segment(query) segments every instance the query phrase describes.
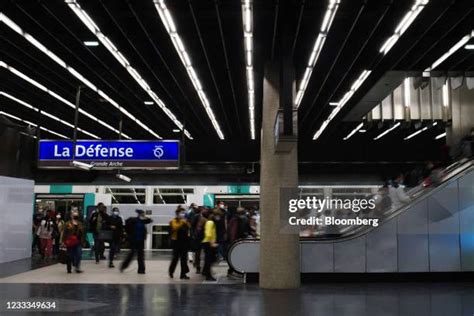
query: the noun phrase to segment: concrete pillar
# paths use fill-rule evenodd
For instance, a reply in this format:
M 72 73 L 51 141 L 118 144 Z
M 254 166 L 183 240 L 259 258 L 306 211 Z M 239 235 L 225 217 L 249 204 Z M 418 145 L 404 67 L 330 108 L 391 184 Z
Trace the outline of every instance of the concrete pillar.
M 451 91 L 451 111 L 452 125 L 446 128 L 447 134 L 446 142 L 451 148 L 452 153 L 456 153 L 458 149 L 460 141 L 462 138 L 470 133 L 470 129 L 474 127 L 474 89 L 469 90 L 465 81 L 462 86 L 457 89 Z
M 300 257 L 299 238 L 297 234 L 280 233 L 280 187 L 297 187 L 298 181 L 297 146 L 289 153 L 275 153 L 274 125 L 280 101 L 279 90 L 279 74 L 277 65 L 266 66 L 263 88 L 263 102 L 261 148 L 260 198 L 261 217 L 260 240 L 260 287 L 270 289 L 288 289 L 300 287 Z

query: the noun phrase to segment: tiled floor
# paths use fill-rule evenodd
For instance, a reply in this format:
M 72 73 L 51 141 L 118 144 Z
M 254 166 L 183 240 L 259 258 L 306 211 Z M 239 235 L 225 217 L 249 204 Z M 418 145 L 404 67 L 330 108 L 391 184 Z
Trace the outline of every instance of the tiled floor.
M 179 284 L 184 283 L 188 284 L 217 283 L 204 281 L 202 275 L 195 273 L 193 268 L 189 274 L 190 280 L 179 280 L 179 265 L 173 279 L 169 279 L 168 272 L 169 260 L 163 259 L 159 260 L 146 260 L 146 275 L 137 274 L 137 265 L 136 261 L 132 263 L 130 267 L 121 274 L 118 268 L 120 261 L 115 262 L 116 268 L 108 268 L 107 261 L 101 261 L 98 265 L 92 260 L 86 260 L 82 262 L 81 269 L 85 272 L 81 274 L 72 273 L 67 274 L 65 265 L 59 264 L 55 264 L 2 278 L 0 278 L 0 283 L 52 283 L 103 284 Z M 243 278 L 226 278 L 228 265 L 223 262 L 213 267 L 213 272 L 219 284 L 237 284 L 242 283 Z
M 210 286 L 198 284 L 29 284 L 4 284 L 0 288 L 0 315 L 18 315 L 26 313 L 9 313 L 5 308 L 7 301 L 42 300 L 55 301 L 57 305 L 55 315 L 70 313 L 85 315 L 241 315 L 265 315 L 278 316 L 282 315 L 365 316 L 472 316 L 474 312 L 474 288 L 472 283 L 468 284 L 432 283 L 426 284 L 392 283 L 362 284 L 323 284 L 303 285 L 299 290 L 273 291 L 260 289 L 257 285 L 224 285 Z M 37 311 L 31 315 L 39 315 Z
M 120 273 L 117 268 L 109 269 L 105 260 L 96 265 L 94 260 L 83 260 L 84 274 L 67 274 L 65 266 L 60 264 L 45 265 L 36 259 L 0 265 L 0 315 L 22 315 L 29 314 L 25 310 L 17 311 L 6 310 L 7 302 L 18 301 L 56 301 L 55 315 L 137 315 L 263 315 L 278 316 L 282 315 L 365 316 L 474 316 L 474 283 L 323 283 L 305 284 L 298 290 L 262 290 L 255 284 L 242 284 L 242 279 L 230 279 L 226 277 L 227 267 L 224 262 L 213 268 L 219 282 L 203 282 L 202 276 L 190 272 L 191 280 L 169 279 L 166 272 L 169 264 L 169 254 L 147 253 L 147 275 L 136 274 L 136 261 L 125 273 Z M 45 311 L 31 311 L 32 315 L 50 314 Z M 121 262 L 117 259 L 116 266 Z

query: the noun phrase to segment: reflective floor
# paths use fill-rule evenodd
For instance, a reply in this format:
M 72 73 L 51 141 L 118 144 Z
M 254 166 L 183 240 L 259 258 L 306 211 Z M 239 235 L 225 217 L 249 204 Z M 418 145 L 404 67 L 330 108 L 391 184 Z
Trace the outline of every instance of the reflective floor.
M 260 290 L 257 285 L 214 285 L 196 284 L 192 285 L 180 284 L 139 285 L 119 284 L 110 285 L 98 284 L 1 284 L 0 293 L 2 307 L 0 311 L 1 315 L 18 315 L 18 313 L 10 313 L 5 310 L 6 301 L 31 300 L 54 300 L 58 303 L 55 315 L 74 312 L 86 315 L 239 315 L 316 315 L 330 316 L 410 315 L 416 316 L 431 315 L 447 316 L 474 315 L 474 285 L 470 283 L 434 283 L 422 284 L 398 283 L 354 284 L 322 284 L 304 285 L 299 290 L 280 291 Z M 31 314 L 38 315 L 39 311 Z

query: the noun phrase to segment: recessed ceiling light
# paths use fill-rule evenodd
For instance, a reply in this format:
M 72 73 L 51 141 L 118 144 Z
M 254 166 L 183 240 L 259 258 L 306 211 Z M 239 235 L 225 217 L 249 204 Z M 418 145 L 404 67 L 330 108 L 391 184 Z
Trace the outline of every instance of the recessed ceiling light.
M 360 129 L 359 132 L 362 133 L 364 133 L 368 131 L 364 129 Z
M 93 47 L 95 46 L 99 46 L 99 42 L 97 41 L 85 41 L 83 42 L 85 46 Z
M 338 106 L 339 103 L 337 102 L 329 102 L 329 105 L 332 106 Z
M 467 44 L 464 48 L 468 50 L 474 50 L 474 44 Z
M 182 131 L 178 129 L 177 129 L 175 129 L 171 130 L 175 133 L 178 133 Z
M 144 104 L 147 105 L 152 105 L 155 103 L 152 101 L 144 101 Z

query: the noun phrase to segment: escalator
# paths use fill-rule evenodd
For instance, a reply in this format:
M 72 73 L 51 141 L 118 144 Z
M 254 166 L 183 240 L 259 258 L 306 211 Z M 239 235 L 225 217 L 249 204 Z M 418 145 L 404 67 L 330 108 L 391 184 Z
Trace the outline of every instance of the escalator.
M 403 206 L 395 207 L 390 203 L 379 203 L 377 208 L 371 212 L 343 215 L 347 218 L 358 216 L 360 218 L 377 218 L 379 223 L 378 227 L 366 226 L 320 226 L 314 229 L 310 237 L 300 237 L 300 260 L 302 273 L 320 273 L 349 272 L 370 273 L 425 272 L 451 272 L 474 271 L 474 164 L 472 160 L 463 159 L 443 169 L 432 172 L 431 181 L 405 191 L 411 200 Z M 231 267 L 243 273 L 258 273 L 260 244 L 258 239 L 244 239 L 234 242 L 229 249 L 228 260 Z M 387 199 L 387 192 L 382 188 L 374 198 Z M 319 216 L 331 215 L 324 211 Z

